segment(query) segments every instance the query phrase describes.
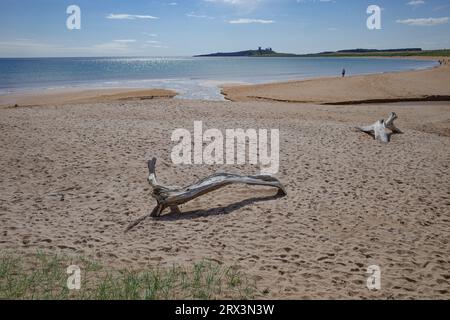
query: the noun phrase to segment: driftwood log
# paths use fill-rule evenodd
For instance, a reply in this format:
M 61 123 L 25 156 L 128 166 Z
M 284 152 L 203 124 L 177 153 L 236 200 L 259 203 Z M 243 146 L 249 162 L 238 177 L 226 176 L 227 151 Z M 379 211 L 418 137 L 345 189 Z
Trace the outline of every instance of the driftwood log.
M 285 188 L 277 178 L 268 175 L 250 176 L 244 176 L 226 173 L 221 173 L 215 174 L 186 187 L 181 188 L 164 186 L 158 183 L 156 175 L 156 157 L 147 162 L 149 171 L 148 181 L 153 190 L 152 197 L 156 199 L 157 204 L 150 214 L 145 215 L 133 222 L 127 227 L 126 232 L 144 220 L 149 217 L 159 217 L 164 210 L 169 207 L 172 212 L 180 212 L 178 206 L 201 196 L 205 194 L 216 190 L 231 184 L 240 184 L 266 186 L 274 187 L 278 189 L 277 196 L 283 196 L 287 195 Z
M 390 141 L 390 136 L 393 134 L 400 134 L 403 132 L 395 126 L 394 121 L 399 117 L 393 111 L 389 116 L 389 117 L 386 121 L 383 119 L 378 121 L 370 126 L 356 127 L 357 130 L 367 133 L 374 137 L 374 139 L 378 139 L 381 141 L 386 143 Z M 389 132 L 385 129 L 388 129 L 392 132 Z

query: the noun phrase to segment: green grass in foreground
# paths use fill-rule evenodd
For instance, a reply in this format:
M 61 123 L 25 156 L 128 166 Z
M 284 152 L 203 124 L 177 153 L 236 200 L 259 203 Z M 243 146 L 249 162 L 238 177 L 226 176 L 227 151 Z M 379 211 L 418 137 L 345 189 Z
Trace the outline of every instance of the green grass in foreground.
M 227 268 L 215 263 L 207 261 L 199 262 L 188 268 L 174 266 L 167 269 L 155 269 L 139 271 L 124 270 L 105 270 L 104 266 L 83 258 L 72 259 L 41 254 L 37 254 L 30 258 L 20 258 L 9 256 L 0 256 L 0 299 L 46 299 L 117 300 L 199 299 L 250 299 L 254 297 L 255 286 L 251 284 L 244 276 L 233 267 Z M 81 270 L 81 290 L 68 290 L 67 285 L 67 280 L 69 276 L 66 272 L 67 267 L 73 264 L 78 265 Z

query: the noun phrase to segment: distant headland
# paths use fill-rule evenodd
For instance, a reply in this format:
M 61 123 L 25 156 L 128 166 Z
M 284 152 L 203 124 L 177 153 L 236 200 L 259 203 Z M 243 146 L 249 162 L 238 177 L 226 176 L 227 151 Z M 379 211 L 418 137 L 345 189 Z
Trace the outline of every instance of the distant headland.
M 353 57 L 376 56 L 437 56 L 450 56 L 450 49 L 436 50 L 424 50 L 421 48 L 410 48 L 388 49 L 378 50 L 380 49 L 354 49 L 334 51 L 330 51 L 308 54 L 278 53 L 271 48 L 265 48 L 259 47 L 258 49 L 233 52 L 220 52 L 200 55 L 196 55 L 193 57 Z
M 271 48 L 267 48 L 263 49 L 262 47 L 257 48 L 259 49 L 253 50 L 249 50 L 233 52 L 220 52 L 208 54 L 193 56 L 196 57 L 278 57 L 295 56 L 299 56 L 295 54 L 284 53 L 280 53 L 276 52 Z

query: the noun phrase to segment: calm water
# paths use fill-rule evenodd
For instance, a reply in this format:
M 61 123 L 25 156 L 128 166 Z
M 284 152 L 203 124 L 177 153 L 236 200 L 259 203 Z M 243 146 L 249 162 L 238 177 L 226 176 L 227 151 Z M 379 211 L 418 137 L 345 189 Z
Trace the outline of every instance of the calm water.
M 162 57 L 122 58 L 45 58 L 23 59 L 0 59 L 0 94 L 15 92 L 25 90 L 49 90 L 62 88 L 85 87 L 129 88 L 153 87 L 173 89 L 180 93 L 179 98 L 222 100 L 219 90 L 218 85 L 226 83 L 257 83 L 340 75 L 342 68 L 346 68 L 348 75 L 376 73 L 422 69 L 435 66 L 437 62 L 414 60 L 357 58 L 218 58 Z

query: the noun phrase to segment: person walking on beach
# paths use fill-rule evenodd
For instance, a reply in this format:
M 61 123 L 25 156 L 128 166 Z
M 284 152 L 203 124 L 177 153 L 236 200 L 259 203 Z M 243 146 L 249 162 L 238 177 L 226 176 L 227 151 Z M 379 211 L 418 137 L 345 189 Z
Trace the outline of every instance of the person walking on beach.
M 342 76 L 344 79 L 346 72 L 345 67 L 342 71 Z

